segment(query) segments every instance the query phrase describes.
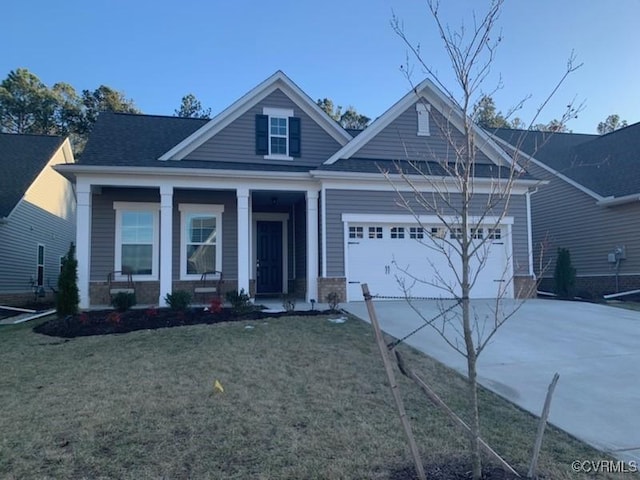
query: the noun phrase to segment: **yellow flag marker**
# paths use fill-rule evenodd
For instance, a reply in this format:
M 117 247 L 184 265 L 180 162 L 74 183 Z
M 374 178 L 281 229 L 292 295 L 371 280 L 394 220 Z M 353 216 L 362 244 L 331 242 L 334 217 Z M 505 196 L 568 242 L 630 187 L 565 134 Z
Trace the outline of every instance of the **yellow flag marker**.
M 213 386 L 214 390 L 216 390 L 222 393 L 224 392 L 224 389 L 221 383 L 216 379 Z

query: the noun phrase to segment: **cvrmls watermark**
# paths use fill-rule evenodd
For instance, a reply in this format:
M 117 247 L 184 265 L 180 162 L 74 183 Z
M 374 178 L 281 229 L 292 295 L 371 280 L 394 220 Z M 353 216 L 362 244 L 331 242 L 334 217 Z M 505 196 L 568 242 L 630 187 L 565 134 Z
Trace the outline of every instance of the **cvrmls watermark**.
M 580 460 L 576 460 L 572 462 L 571 467 L 574 472 L 587 473 L 635 473 L 639 471 L 637 462 L 633 461 L 628 462 L 613 460 L 590 460 L 586 461 Z

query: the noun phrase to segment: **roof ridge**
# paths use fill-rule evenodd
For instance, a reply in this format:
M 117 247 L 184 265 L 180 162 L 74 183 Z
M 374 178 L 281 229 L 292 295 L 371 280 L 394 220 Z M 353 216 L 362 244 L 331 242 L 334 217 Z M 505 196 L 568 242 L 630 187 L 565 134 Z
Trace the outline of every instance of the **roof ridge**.
M 5 132 L 0 132 L 0 135 L 14 136 L 18 137 L 23 137 L 27 136 L 31 137 L 54 138 L 63 139 L 67 137 L 62 135 L 44 134 L 27 133 Z
M 186 120 L 192 120 L 209 121 L 209 118 L 187 117 L 183 117 L 175 115 L 150 114 L 144 113 L 119 112 L 108 111 L 100 112 L 100 115 L 105 114 L 123 116 L 149 117 L 162 118 L 168 118 Z

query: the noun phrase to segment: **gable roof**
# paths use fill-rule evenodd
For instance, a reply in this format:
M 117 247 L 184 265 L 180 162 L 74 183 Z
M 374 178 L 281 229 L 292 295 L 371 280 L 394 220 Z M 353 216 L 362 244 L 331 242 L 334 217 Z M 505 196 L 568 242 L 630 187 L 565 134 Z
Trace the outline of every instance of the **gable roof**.
M 519 145 L 520 149 L 548 167 L 556 175 L 565 177 L 602 197 L 618 198 L 640 193 L 640 170 L 637 165 L 640 160 L 640 122 L 604 135 L 539 132 L 504 129 L 497 129 L 494 134 L 513 145 Z
M 7 217 L 21 200 L 29 187 L 51 159 L 63 142 L 64 138 L 55 136 L 0 133 L 0 174 L 0 218 Z
M 431 80 L 425 79 L 379 117 L 361 133 L 327 160 L 325 164 L 330 165 L 343 160 L 349 159 L 356 155 L 368 142 L 372 140 L 410 107 L 422 99 L 440 111 L 458 130 L 462 131 L 463 127 L 462 115 L 459 108 L 452 103 Z M 478 139 L 476 147 L 499 166 L 511 166 L 512 160 L 506 152 L 498 146 L 494 140 L 483 130 L 479 127 L 475 129 Z
M 234 121 L 256 104 L 278 89 L 282 91 L 321 127 L 342 146 L 351 140 L 351 135 L 336 122 L 325 112 L 305 93 L 281 71 L 279 70 L 250 91 L 208 122 L 198 130 L 193 133 L 159 157 L 160 160 L 181 160 Z

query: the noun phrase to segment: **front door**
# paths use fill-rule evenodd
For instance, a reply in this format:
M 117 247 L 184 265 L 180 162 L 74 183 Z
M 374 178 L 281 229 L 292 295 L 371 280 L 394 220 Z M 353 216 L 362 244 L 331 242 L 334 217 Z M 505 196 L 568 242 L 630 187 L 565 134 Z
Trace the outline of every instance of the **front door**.
M 282 231 L 282 222 L 276 221 L 257 221 L 257 249 L 256 253 L 257 261 L 257 293 L 261 294 L 282 293 L 283 273 L 282 268 L 283 264 L 282 251 L 283 244 Z

